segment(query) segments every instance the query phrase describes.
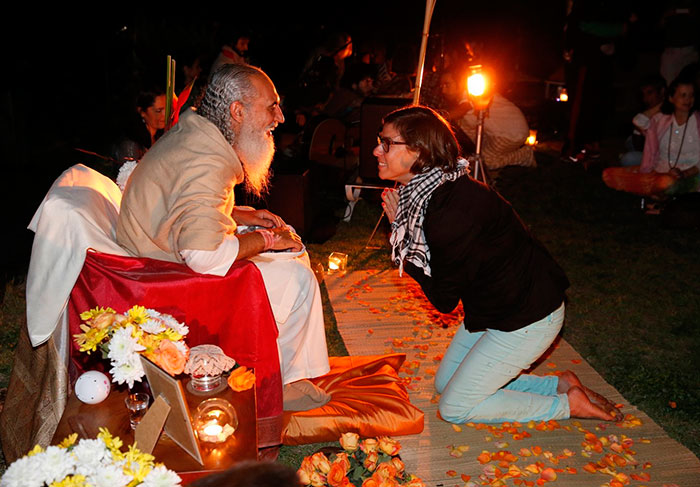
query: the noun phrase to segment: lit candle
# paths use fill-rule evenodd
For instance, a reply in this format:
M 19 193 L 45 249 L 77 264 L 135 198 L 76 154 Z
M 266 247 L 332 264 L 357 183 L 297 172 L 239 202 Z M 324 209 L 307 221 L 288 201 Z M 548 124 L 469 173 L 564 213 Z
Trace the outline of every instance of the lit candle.
M 212 398 L 204 401 L 199 405 L 195 414 L 195 420 L 197 435 L 200 441 L 210 443 L 223 443 L 234 433 L 238 423 L 237 416 L 232 406 L 225 400 L 218 398 Z
M 560 88 L 560 92 L 559 94 L 558 101 L 565 102 L 569 101 L 568 100 L 568 94 L 566 88 L 562 88 L 564 87 Z
M 529 130 L 529 135 L 526 140 L 526 145 L 531 146 L 535 146 L 537 143 L 537 131 L 535 130 Z
M 347 255 L 343 253 L 338 252 L 334 252 L 329 255 L 328 267 L 329 271 L 345 271 L 347 263 Z

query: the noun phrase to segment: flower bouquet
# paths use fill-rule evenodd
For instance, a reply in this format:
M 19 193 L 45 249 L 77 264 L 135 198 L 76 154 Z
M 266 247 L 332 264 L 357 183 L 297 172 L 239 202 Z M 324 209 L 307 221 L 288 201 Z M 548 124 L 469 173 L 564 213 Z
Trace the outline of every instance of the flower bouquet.
M 126 452 L 121 452 L 122 441 L 117 437 L 113 437 L 106 429 L 101 428 L 97 439 L 83 439 L 76 444 L 77 434 L 71 435 L 57 446 L 49 446 L 44 450 L 38 445 L 25 456 L 10 465 L 0 480 L 0 487 L 81 487 L 85 486 L 100 487 L 171 487 L 180 485 L 181 479 L 176 473 L 159 464 L 155 464 L 153 455 L 140 452 L 133 444 Z
M 344 433 L 340 439 L 341 451 L 331 454 L 327 457 L 323 452 L 318 452 L 309 457 L 305 457 L 298 471 L 298 475 L 302 484 L 317 487 L 325 486 L 338 487 L 395 487 L 399 486 L 418 487 L 425 487 L 421 479 L 406 472 L 398 453 L 401 447 L 399 442 L 389 437 L 383 436 L 375 438 L 368 438 L 361 441 L 356 433 Z
M 135 381 L 140 381 L 145 374 L 138 354 L 142 354 L 173 376 L 182 373 L 190 351 L 182 338 L 189 332 L 188 327 L 171 316 L 137 305 L 128 310 L 125 314 L 120 314 L 110 308 L 97 308 L 81 313 L 80 318 L 85 322 L 79 326 L 84 333 L 73 335 L 82 352 L 90 353 L 100 348 L 103 358 L 108 358 L 112 367 L 109 371 L 113 381 L 119 384 L 127 383 L 131 389 Z

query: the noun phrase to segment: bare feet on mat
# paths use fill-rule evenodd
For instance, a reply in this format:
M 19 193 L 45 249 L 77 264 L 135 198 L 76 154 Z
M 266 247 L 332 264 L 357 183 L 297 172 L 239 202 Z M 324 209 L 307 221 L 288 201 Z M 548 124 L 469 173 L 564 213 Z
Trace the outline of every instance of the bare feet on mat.
M 329 394 L 308 380 L 304 379 L 292 383 L 286 384 L 283 389 L 283 409 L 286 411 L 305 411 L 317 408 L 322 406 L 329 402 L 331 398 Z
M 595 417 L 607 420 L 620 421 L 623 419 L 623 415 L 617 408 L 614 403 L 598 393 L 584 386 L 575 374 L 571 371 L 567 370 L 559 376 L 559 383 L 557 389 L 558 393 L 567 393 L 569 396 L 571 412 L 571 416 L 575 416 L 571 402 L 572 398 L 569 392 L 572 388 L 576 388 L 584 393 L 587 402 L 593 405 L 596 409 L 604 412 L 604 416 L 576 416 L 579 417 Z

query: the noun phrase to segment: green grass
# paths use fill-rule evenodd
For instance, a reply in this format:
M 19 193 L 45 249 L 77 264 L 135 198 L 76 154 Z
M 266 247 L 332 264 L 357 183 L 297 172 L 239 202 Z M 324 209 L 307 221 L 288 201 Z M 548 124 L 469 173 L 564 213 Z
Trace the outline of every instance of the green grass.
M 700 456 L 700 352 L 700 253 L 700 230 L 664 229 L 658 216 L 644 215 L 639 209 L 639 198 L 606 189 L 595 172 L 587 172 L 579 165 L 559 162 L 552 154 L 538 153 L 539 168 L 535 169 L 509 168 L 501 171 L 496 187 L 512 204 L 537 237 L 542 241 L 565 270 L 571 282 L 564 336 L 598 372 L 633 404 L 641 408 L 672 436 Z M 313 264 L 325 263 L 331 251 L 347 252 L 350 269 L 390 269 L 386 219 L 371 242 L 381 249 L 365 250 L 365 244 L 380 214 L 378 201 L 357 203 L 351 223 L 341 223 L 335 236 L 324 244 L 308 245 Z M 19 326 L 24 324 L 24 287 L 21 282 L 8 285 L 0 317 L 0 388 L 6 387 Z M 347 355 L 346 350 L 338 333 L 326 289 L 322 286 L 330 355 Z M 280 461 L 296 467 L 304 457 L 325 444 L 281 448 Z M 670 408 L 669 401 L 677 403 L 677 408 Z

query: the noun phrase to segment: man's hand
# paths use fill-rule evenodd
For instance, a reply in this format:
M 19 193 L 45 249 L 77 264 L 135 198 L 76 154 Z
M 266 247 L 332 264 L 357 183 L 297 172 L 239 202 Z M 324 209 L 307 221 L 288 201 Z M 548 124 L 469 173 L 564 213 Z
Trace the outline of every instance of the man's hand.
M 383 208 L 388 218 L 391 224 L 395 219 L 398 207 L 399 199 L 398 191 L 394 189 L 387 188 L 382 192 Z
M 242 225 L 252 226 L 254 225 L 269 228 L 285 227 L 286 225 L 282 218 L 266 210 L 259 210 L 249 207 L 234 207 L 232 214 L 232 217 L 237 224 Z
M 287 226 L 273 228 L 272 231 L 275 235 L 275 241 L 271 249 L 272 250 L 290 250 L 298 252 L 304 248 L 300 237 Z

